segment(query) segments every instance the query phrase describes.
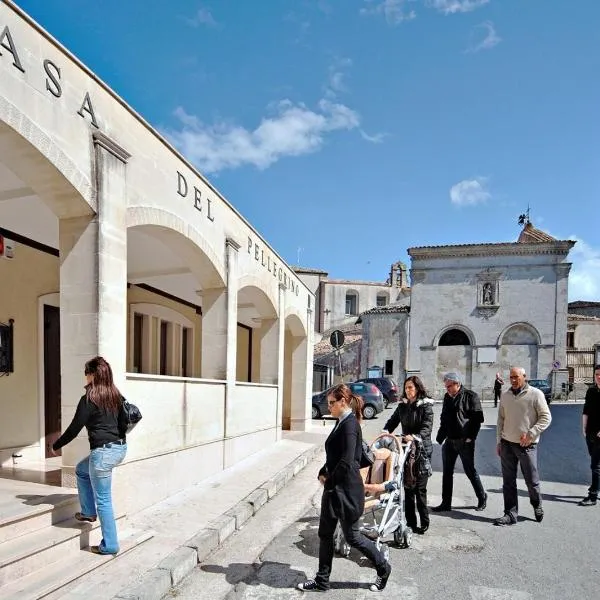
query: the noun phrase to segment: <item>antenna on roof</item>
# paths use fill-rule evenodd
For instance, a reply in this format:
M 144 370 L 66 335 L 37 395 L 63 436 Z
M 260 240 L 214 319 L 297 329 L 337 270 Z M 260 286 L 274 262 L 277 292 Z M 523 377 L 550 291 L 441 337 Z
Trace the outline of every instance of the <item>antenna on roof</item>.
M 521 225 L 525 225 L 530 224 L 530 209 L 529 205 L 528 205 L 526 213 L 521 214 L 518 219 L 518 224 Z

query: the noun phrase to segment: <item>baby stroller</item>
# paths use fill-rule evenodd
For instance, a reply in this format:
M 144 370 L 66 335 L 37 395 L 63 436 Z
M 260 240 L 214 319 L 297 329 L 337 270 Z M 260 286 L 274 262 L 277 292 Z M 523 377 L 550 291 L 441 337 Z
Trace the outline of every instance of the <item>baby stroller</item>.
M 372 442 L 370 446 L 375 458 L 373 465 L 360 470 L 365 484 L 385 484 L 385 489 L 372 494 L 366 492 L 365 505 L 363 517 L 372 516 L 373 524 L 361 526 L 361 532 L 376 543 L 378 549 L 382 549 L 383 540 L 392 535 L 396 545 L 402 548 L 409 548 L 412 542 L 412 529 L 407 526 L 404 511 L 404 471 L 405 463 L 410 452 L 413 442 L 403 443 L 400 437 L 385 433 L 380 435 Z M 343 556 L 349 556 L 350 548 L 345 539 L 339 523 L 334 536 L 336 551 Z M 388 546 L 383 546 L 383 551 L 387 558 L 389 551 Z M 380 521 L 376 522 L 379 515 Z

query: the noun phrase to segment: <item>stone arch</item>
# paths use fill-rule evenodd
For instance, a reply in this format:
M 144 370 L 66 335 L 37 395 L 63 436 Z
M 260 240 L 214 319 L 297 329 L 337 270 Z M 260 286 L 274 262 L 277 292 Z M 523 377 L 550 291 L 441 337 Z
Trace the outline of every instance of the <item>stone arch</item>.
M 224 260 L 224 247 L 220 257 L 197 229 L 178 216 L 162 209 L 154 207 L 135 206 L 127 209 L 127 231 L 136 228 L 160 240 L 185 260 L 203 288 L 210 289 L 225 287 L 226 279 Z
M 247 274 L 240 277 L 238 281 L 238 297 L 242 290 L 247 290 L 251 295 L 257 309 L 261 316 L 265 318 L 276 318 L 279 314 L 278 306 L 277 285 L 265 285 L 265 280 L 251 274 Z
M 32 189 L 35 194 L 46 203 L 57 217 L 66 218 L 91 215 L 95 212 L 96 202 L 93 186 L 90 179 L 90 175 L 81 171 L 74 162 L 57 144 L 52 138 L 6 99 L 0 97 L 0 163 L 4 164 Z M 94 151 L 90 142 L 90 152 Z
M 438 334 L 434 342 L 436 349 L 436 369 L 434 375 L 435 386 L 437 393 L 442 393 L 441 384 L 443 374 L 450 371 L 459 371 L 463 376 L 465 385 L 468 389 L 471 386 L 472 378 L 473 347 L 475 343 L 475 338 L 472 331 L 463 325 L 459 324 L 452 324 L 442 329 Z
M 541 338 L 536 328 L 527 322 L 518 322 L 512 324 L 505 328 L 498 338 L 500 365 L 503 370 L 507 370 L 510 366 L 516 366 L 524 368 L 529 378 L 536 378 L 538 375 L 538 347 L 541 342 Z
M 294 307 L 290 307 L 288 306 L 286 310 L 285 319 L 285 326 L 295 337 L 306 337 L 308 334 L 306 325 L 299 310 Z
M 475 345 L 475 337 L 472 331 L 467 327 L 461 324 L 452 324 L 440 330 L 434 339 L 433 344 L 434 347 L 438 347 L 444 335 L 454 330 L 463 333 L 467 338 L 470 346 Z
M 539 345 L 541 342 L 541 337 L 537 329 L 532 325 L 526 322 L 516 322 L 506 327 L 500 334 L 497 341 L 497 346 L 504 345 L 534 344 Z

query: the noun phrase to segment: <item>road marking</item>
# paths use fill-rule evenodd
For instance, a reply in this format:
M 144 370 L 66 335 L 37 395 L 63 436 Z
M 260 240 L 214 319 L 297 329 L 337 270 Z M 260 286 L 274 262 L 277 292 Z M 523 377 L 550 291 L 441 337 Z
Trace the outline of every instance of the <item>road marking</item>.
M 492 588 L 477 586 L 471 586 L 469 589 L 471 597 L 471 600 L 532 600 L 533 596 L 526 592 L 508 589 Z

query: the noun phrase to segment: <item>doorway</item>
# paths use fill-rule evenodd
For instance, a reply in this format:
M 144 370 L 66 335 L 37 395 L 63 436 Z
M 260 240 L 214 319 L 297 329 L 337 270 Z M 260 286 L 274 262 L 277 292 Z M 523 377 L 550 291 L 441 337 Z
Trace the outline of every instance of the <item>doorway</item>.
M 52 445 L 61 434 L 61 374 L 60 351 L 60 309 L 55 306 L 44 304 L 43 309 L 44 336 L 43 342 L 44 394 L 45 447 L 45 458 L 53 457 L 51 450 Z M 56 454 L 62 454 L 59 450 Z

